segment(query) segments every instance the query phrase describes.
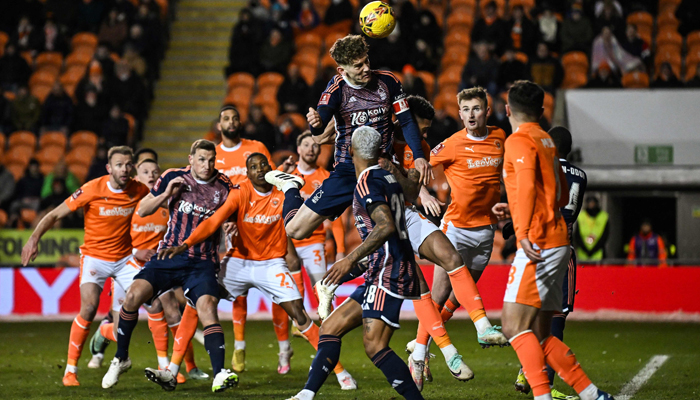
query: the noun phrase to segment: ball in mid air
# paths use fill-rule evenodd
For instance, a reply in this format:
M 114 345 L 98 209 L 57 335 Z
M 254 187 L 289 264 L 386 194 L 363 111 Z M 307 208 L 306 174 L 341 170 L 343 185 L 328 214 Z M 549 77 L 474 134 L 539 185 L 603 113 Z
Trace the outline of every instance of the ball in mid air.
M 386 3 L 379 1 L 373 1 L 364 6 L 360 13 L 359 17 L 360 25 L 364 34 L 372 38 L 378 39 L 387 37 L 393 32 L 396 22 L 392 8 Z

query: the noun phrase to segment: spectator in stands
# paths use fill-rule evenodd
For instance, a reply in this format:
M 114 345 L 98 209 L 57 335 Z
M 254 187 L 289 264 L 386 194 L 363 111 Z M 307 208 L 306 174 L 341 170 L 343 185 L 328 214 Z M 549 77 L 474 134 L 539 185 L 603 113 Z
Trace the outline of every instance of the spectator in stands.
M 67 191 L 66 185 L 66 181 L 61 178 L 56 178 L 51 181 L 50 190 L 47 196 L 41 199 L 40 208 L 43 210 L 49 210 L 53 209 L 61 204 L 65 201 L 68 195 L 73 192 Z
M 491 93 L 496 93 L 499 66 L 499 62 L 491 56 L 487 45 L 483 43 L 478 43 L 474 46 L 475 50 L 475 54 L 470 57 L 462 72 L 462 77 L 461 88 L 467 88 L 477 86 L 481 86 L 487 89 Z
M 529 77 L 529 72 L 526 64 L 517 59 L 515 52 L 511 47 L 505 51 L 501 64 L 499 65 L 497 83 L 500 91 L 507 91 L 511 84 L 517 80 L 528 79 Z
M 45 3 L 45 7 L 46 15 L 50 15 L 58 27 L 60 32 L 67 35 L 73 35 L 77 20 L 77 13 L 78 3 L 72 0 L 47 0 Z
M 87 176 L 86 181 L 89 181 L 103 176 L 108 174 L 106 167 L 108 161 L 107 157 L 108 153 L 108 147 L 103 144 L 97 146 L 96 152 L 89 169 Z M 137 160 L 138 163 L 138 157 Z
M 146 60 L 152 73 L 156 76 L 159 69 L 159 65 L 164 53 L 164 42 L 165 32 L 162 26 L 159 13 L 160 7 L 153 1 L 147 1 L 143 0 L 137 9 L 137 13 L 134 19 L 134 25 L 139 24 L 142 28 L 143 43 L 145 52 L 141 54 Z
M 621 37 L 624 33 L 625 22 L 622 16 L 622 9 L 611 0 L 605 0 L 604 2 L 600 2 L 595 14 L 596 15 L 595 28 L 595 34 L 600 34 L 603 30 L 606 27 L 610 28 L 612 33 L 617 37 Z
M 615 74 L 613 74 L 607 62 L 603 61 L 599 66 L 598 70 L 594 73 L 594 77 L 590 79 L 587 85 L 588 88 L 622 88 L 620 80 Z
M 10 41 L 17 46 L 18 53 L 19 52 L 31 51 L 33 55 L 36 54 L 36 48 L 38 47 L 40 39 L 40 32 L 36 30 L 34 25 L 30 20 L 28 16 L 24 15 L 20 19 L 16 29 L 12 34 Z
M 573 6 L 568 18 L 563 22 L 560 34 L 561 45 L 561 50 L 563 54 L 572 51 L 579 51 L 587 53 L 591 47 L 593 37 L 593 30 L 590 21 L 584 16 L 581 4 L 576 3 Z
M 132 42 L 127 42 L 124 46 L 124 53 L 122 57 L 122 60 L 128 63 L 134 73 L 144 80 L 147 76 L 147 65 L 145 59 L 139 55 L 134 46 Z
M 413 95 L 420 96 L 427 99 L 427 92 L 425 84 L 421 78 L 416 75 L 416 71 L 414 67 L 410 64 L 406 64 L 402 70 L 403 77 L 402 82 L 404 92 L 408 95 Z
M 17 183 L 13 201 L 8 214 L 10 215 L 10 225 L 14 225 L 14 223 L 19 217 L 20 209 L 31 209 L 35 211 L 39 211 L 41 202 L 41 192 L 43 185 L 44 178 L 40 170 L 40 166 L 37 160 L 31 159 L 23 176 Z
M 558 52 L 560 47 L 559 39 L 560 23 L 548 3 L 545 3 L 543 10 L 538 19 L 539 38 L 540 42 L 544 42 L 552 52 Z
M 423 9 L 419 11 L 417 18 L 417 22 L 412 30 L 411 41 L 422 40 L 427 43 L 430 48 L 436 53 L 439 53 L 443 45 L 442 30 L 438 24 L 435 16 L 429 9 Z
M 36 50 L 39 53 L 47 51 L 54 52 L 58 52 L 65 56 L 69 51 L 69 45 L 67 40 L 59 30 L 57 25 L 51 20 L 47 20 L 44 26 L 43 31 L 38 37 Z
M 101 1 L 87 0 L 82 0 L 78 6 L 77 31 L 87 31 L 96 33 L 102 18 L 105 2 Z
M 415 42 L 410 52 L 408 63 L 414 66 L 418 70 L 434 73 L 436 72 L 438 65 L 438 60 L 437 55 L 431 47 L 422 39 L 415 40 Z
M 94 87 L 89 86 L 83 97 L 78 98 L 74 121 L 74 130 L 85 130 L 95 132 L 99 137 L 102 124 L 108 113 L 107 105 L 99 102 L 97 93 Z
M 491 107 L 491 113 L 488 118 L 487 125 L 496 126 L 504 130 L 508 137 L 512 132 L 512 128 L 508 119 L 505 108 L 505 103 L 501 97 L 502 96 L 493 96 L 493 104 Z
M 472 31 L 471 39 L 472 43 L 484 42 L 488 47 L 489 51 L 498 54 L 502 54 L 507 39 L 505 35 L 507 28 L 504 23 L 499 17 L 497 11 L 497 6 L 495 1 L 489 1 L 484 9 L 484 15 L 476 22 Z
M 51 92 L 47 97 L 43 105 L 41 124 L 43 129 L 49 131 L 62 131 L 67 134 L 72 126 L 73 122 L 74 105 L 72 99 L 66 94 L 60 81 L 56 81 L 53 86 Z
M 109 118 L 103 122 L 100 132 L 101 136 L 109 147 L 127 145 L 132 146 L 134 143 L 130 143 L 129 132 L 130 129 L 128 120 L 124 117 L 118 104 L 113 104 L 109 112 Z
M 228 54 L 229 60 L 229 64 L 225 71 L 227 76 L 235 72 L 246 72 L 255 75 L 259 73 L 259 63 L 258 59 L 259 51 L 262 40 L 261 33 L 262 27 L 259 21 L 255 19 L 249 9 L 242 9 L 239 13 L 239 22 L 234 26 L 231 37 L 231 43 Z
M 686 82 L 686 87 L 691 88 L 700 88 L 700 64 L 698 64 L 695 69 L 695 74 L 692 79 Z
M 301 9 L 296 19 L 295 26 L 302 30 L 309 30 L 314 28 L 319 25 L 320 21 L 320 17 L 309 0 L 305 0 L 301 2 Z
M 327 88 L 328 84 L 333 77 L 337 74 L 336 68 L 332 66 L 327 66 L 322 70 L 320 74 L 317 74 L 317 78 L 310 89 L 309 96 L 309 104 L 315 108 L 318 103 L 320 98 L 323 91 Z
M 285 39 L 279 29 L 273 29 L 260 50 L 259 61 L 263 71 L 268 72 L 277 72 L 283 74 L 292 57 L 294 49 L 293 43 Z
M 267 119 L 263 113 L 261 107 L 257 105 L 251 106 L 248 120 L 245 125 L 244 129 L 243 138 L 257 140 L 263 143 L 267 148 L 270 153 L 274 152 L 276 148 L 277 136 L 275 127 Z
M 530 72 L 533 82 L 537 83 L 545 90 L 552 93 L 559 87 L 563 79 L 563 68 L 559 60 L 551 55 L 550 51 L 546 43 L 542 42 L 538 44 L 536 56 L 530 60 Z
M 593 42 L 591 57 L 591 70 L 596 71 L 603 61 L 607 62 L 613 72 L 620 75 L 630 71 L 636 70 L 644 67 L 641 59 L 635 57 L 627 52 L 619 43 L 617 39 L 614 35 L 611 27 L 603 27 L 602 31 Z
M 147 106 L 148 96 L 146 87 L 142 79 L 132 73 L 130 65 L 126 61 L 122 60 L 116 64 L 115 69 L 116 80 L 114 85 L 112 85 L 112 98 L 118 104 L 122 111 L 131 114 L 138 121 L 139 125 L 143 124 L 147 115 Z
M 537 33 L 537 29 L 534 23 L 526 15 L 522 6 L 517 4 L 513 9 L 511 19 L 509 22 L 509 44 L 515 51 L 524 52 L 531 58 L 535 52 Z
M 136 8 L 133 3 L 129 0 L 111 0 L 111 7 L 117 10 L 118 13 L 121 17 L 123 14 L 125 21 L 126 19 L 127 24 L 130 24 L 136 14 Z
M 115 63 L 111 56 L 112 50 L 110 44 L 105 42 L 99 42 L 94 54 L 93 59 L 97 61 L 102 70 L 102 74 L 107 77 L 110 77 L 114 75 Z M 91 65 L 96 64 L 95 62 L 92 62 Z
M 270 17 L 266 22 L 265 32 L 270 32 L 274 29 L 276 29 L 281 33 L 284 40 L 292 40 L 294 35 L 292 27 L 292 22 L 293 18 L 291 14 L 289 4 L 278 2 L 276 2 L 271 4 L 271 12 Z
M 22 130 L 35 131 L 41 115 L 41 105 L 38 99 L 29 92 L 27 86 L 21 85 L 18 90 L 15 98 L 10 105 L 10 117 L 14 130 Z
M 270 14 L 268 8 L 264 6 L 260 0 L 250 0 L 247 8 L 256 19 L 261 21 L 265 21 L 270 18 Z
M 111 94 L 111 83 L 110 78 L 113 79 L 114 75 L 107 74 L 105 73 L 101 62 L 97 60 L 93 60 L 89 65 L 88 72 L 77 85 L 75 95 L 78 99 L 82 98 L 89 89 L 94 90 L 97 95 L 97 100 L 100 106 L 104 107 L 106 109 L 113 100 Z M 111 69 L 112 73 L 115 70 Z
M 373 69 L 385 69 L 395 71 L 400 70 L 408 61 L 408 45 L 402 38 L 400 32 L 397 27 L 386 39 L 371 39 L 367 41 L 369 45 L 369 57 L 371 61 Z
M 681 35 L 686 36 L 689 32 L 700 30 L 700 3 L 696 0 L 683 0 L 676 9 L 675 15 L 681 23 L 678 30 Z
M 341 21 L 353 19 L 353 8 L 351 2 L 348 0 L 331 0 L 330 4 L 325 14 L 323 22 L 329 26 Z
M 599 261 L 605 258 L 605 247 L 609 234 L 609 217 L 608 213 L 602 210 L 598 198 L 591 196 L 586 199 L 585 207 L 580 213 L 578 217 L 575 231 L 573 235 L 573 239 L 577 249 L 577 256 L 579 261 Z
M 436 109 L 435 117 L 431 125 L 428 136 L 426 140 L 432 149 L 433 148 L 443 141 L 451 136 L 461 128 L 457 121 L 441 109 Z
M 80 187 L 80 183 L 73 173 L 68 170 L 66 163 L 62 159 L 56 163 L 52 172 L 45 176 L 45 177 L 41 192 L 41 198 L 44 199 L 50 196 L 53 192 L 53 184 L 54 180 L 63 180 L 68 191 L 68 192 L 72 193 Z M 63 199 L 65 201 L 65 195 Z
M 12 174 L 6 169 L 4 165 L 0 164 L 0 187 L 2 187 L 2 190 L 0 190 L 0 209 L 7 210 L 9 202 L 14 194 L 15 186 L 15 180 Z
M 640 59 L 647 65 L 649 65 L 651 60 L 651 53 L 649 45 L 642 40 L 638 35 L 637 28 L 635 24 L 627 24 L 624 36 L 619 41 L 620 44 L 625 51 L 631 55 Z
M 19 54 L 15 45 L 10 42 L 6 46 L 4 54 L 0 59 L 0 84 L 5 91 L 16 91 L 19 85 L 26 85 L 32 72 L 32 70 L 25 59 Z
M 116 8 L 112 8 L 108 13 L 107 18 L 102 23 L 99 30 L 98 37 L 98 41 L 109 43 L 113 49 L 119 51 L 122 47 L 124 41 L 128 35 L 128 26 L 125 14 L 120 14 Z
M 297 148 L 296 144 L 296 140 L 298 136 L 302 133 L 294 124 L 291 118 L 285 117 L 280 119 L 277 129 L 279 133 L 277 136 L 278 142 L 276 146 L 276 151 L 282 150 L 286 150 L 294 152 Z
M 660 266 L 666 266 L 667 255 L 664 241 L 662 237 L 652 231 L 652 225 L 650 219 L 645 219 L 641 225 L 639 233 L 630 239 L 627 258 L 630 262 L 637 261 L 653 262 L 657 261 Z
M 650 87 L 655 88 L 679 88 L 684 87 L 682 83 L 675 74 L 670 64 L 666 62 L 661 64 L 657 78 L 651 83 Z
M 295 64 L 290 64 L 287 69 L 287 75 L 285 79 L 278 89 L 277 94 L 277 99 L 280 109 L 280 113 L 301 113 L 305 115 L 308 108 L 309 88 L 305 80 L 300 77 L 299 72 L 299 67 Z

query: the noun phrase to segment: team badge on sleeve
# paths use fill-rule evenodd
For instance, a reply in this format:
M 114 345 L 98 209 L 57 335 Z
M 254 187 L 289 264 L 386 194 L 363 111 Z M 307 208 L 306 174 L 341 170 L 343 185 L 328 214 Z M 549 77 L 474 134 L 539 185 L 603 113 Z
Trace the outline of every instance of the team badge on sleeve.
M 78 188 L 71 196 L 71 197 L 73 200 L 77 200 L 78 197 L 83 193 L 82 188 Z
M 328 105 L 331 95 L 328 93 L 323 93 L 320 99 L 318 104 L 319 106 L 324 105 Z
M 398 100 L 393 103 L 394 113 L 398 115 L 399 114 L 408 110 L 409 110 L 409 107 L 408 102 L 406 98 L 401 98 L 403 99 Z
M 431 154 L 434 155 L 438 155 L 442 150 L 445 146 L 444 143 L 441 143 L 436 146 L 436 147 L 432 149 Z

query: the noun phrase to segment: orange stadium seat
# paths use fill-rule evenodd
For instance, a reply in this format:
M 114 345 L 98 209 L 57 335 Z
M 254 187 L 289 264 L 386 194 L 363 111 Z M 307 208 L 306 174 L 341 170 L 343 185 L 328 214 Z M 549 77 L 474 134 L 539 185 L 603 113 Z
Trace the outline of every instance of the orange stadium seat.
M 256 105 L 277 104 L 276 96 L 277 92 L 277 88 L 269 86 L 258 91 L 258 92 L 253 98 L 252 103 Z
M 664 10 L 668 8 L 672 8 L 675 12 L 675 10 L 682 1 L 683 0 L 659 0 L 659 9 L 660 11 Z
M 468 57 L 468 52 L 456 51 L 449 51 L 454 48 L 452 47 L 445 51 L 441 61 L 441 68 L 445 69 L 456 66 L 461 68 L 467 63 Z
M 31 87 L 30 91 L 33 96 L 34 96 L 43 104 L 46 99 L 50 93 L 53 85 L 49 85 L 39 84 Z
M 39 140 L 39 147 L 44 148 L 50 146 L 56 146 L 60 147 L 65 148 L 67 143 L 67 139 L 66 135 L 62 132 L 58 131 L 49 131 L 51 132 L 46 132 L 42 134 Z
M 441 90 L 436 96 L 434 100 L 434 108 L 444 110 L 448 107 L 448 105 L 452 103 L 457 104 L 457 97 L 456 86 L 453 90 L 449 89 L 445 90 Z
M 637 27 L 637 31 L 639 35 L 647 44 L 651 44 L 651 40 L 654 24 L 654 20 L 652 15 L 647 12 L 639 11 L 630 14 L 627 18 L 627 23 L 635 25 Z
M 700 49 L 700 31 L 694 31 L 689 33 L 686 37 L 686 45 L 689 53 L 695 49 Z
M 456 45 L 462 46 L 468 48 L 470 47 L 470 38 L 469 34 L 462 31 L 450 30 L 446 36 L 444 42 L 444 47 L 450 47 Z
M 0 149 L 3 150 L 5 149 L 6 142 L 6 138 L 4 134 L 1 131 L 0 133 Z
M 33 223 L 37 216 L 37 211 L 33 209 L 27 208 L 20 208 L 20 217 L 18 223 L 18 229 L 25 229 L 30 227 Z
M 65 63 L 67 68 L 78 66 L 84 68 L 89 64 L 92 58 L 92 54 L 84 51 L 75 51 L 66 57 Z
M 649 77 L 647 73 L 641 72 L 631 72 L 623 75 L 622 80 L 622 84 L 624 88 L 649 88 Z
M 516 6 L 522 6 L 526 13 L 529 14 L 530 10 L 532 10 L 535 6 L 535 0 L 510 0 L 509 3 L 509 10 L 512 10 Z
M 547 121 L 551 123 L 554 110 L 554 97 L 549 93 L 545 92 L 545 95 L 543 105 L 544 110 L 543 115 L 547 120 Z
M 680 78 L 682 62 L 680 52 L 676 53 L 668 52 L 664 52 L 662 53 L 658 53 L 656 54 L 654 62 L 657 73 L 658 74 L 661 64 L 665 63 L 669 63 L 676 77 Z
M 319 64 L 319 58 L 321 57 L 321 53 L 320 49 L 307 48 L 302 49 L 294 54 L 291 63 L 299 65 L 308 64 L 315 66 Z
M 658 15 L 656 20 L 657 24 L 657 30 L 659 31 L 666 30 L 670 30 L 677 31 L 678 27 L 679 27 L 680 23 L 676 17 L 674 11 L 667 10 L 662 12 Z
M 284 80 L 284 76 L 278 73 L 274 72 L 267 72 L 262 74 L 258 77 L 257 81 L 258 91 L 268 87 L 273 87 L 276 91 L 278 87 L 282 84 Z
M 435 85 L 436 81 L 435 75 L 427 71 L 418 71 L 414 74 L 421 78 L 425 85 L 429 101 L 433 97 L 435 89 Z
M 168 0 L 155 0 L 155 1 L 158 5 L 160 8 L 160 16 L 162 20 L 165 20 L 168 14 L 169 7 Z
M 474 18 L 472 13 L 462 11 L 463 9 L 455 10 L 449 15 L 446 21 L 448 27 L 457 26 L 463 26 L 469 29 L 473 27 L 474 22 Z
M 277 120 L 278 112 L 278 106 L 276 102 L 274 103 L 270 103 L 262 105 L 262 111 L 265 116 L 268 120 L 268 121 L 273 122 Z
M 73 133 L 69 139 L 70 147 L 75 148 L 81 146 L 88 146 L 95 150 L 99 139 L 96 134 L 90 131 L 78 131 Z
M 474 10 L 476 6 L 477 0 L 450 0 L 450 5 L 453 10 L 456 8 L 461 7 L 471 7 L 472 10 Z
M 67 83 L 62 86 L 64 86 L 64 90 L 73 101 L 74 103 L 78 103 L 77 102 L 74 95 L 77 87 L 78 82 L 74 83 Z
M 589 65 L 588 58 L 584 52 L 575 51 L 569 52 L 563 55 L 561 59 L 562 64 L 565 69 L 571 69 L 584 72 L 588 71 Z
M 300 75 L 306 82 L 309 86 L 313 85 L 313 84 L 316 79 L 317 72 L 317 68 L 316 66 L 308 65 L 301 65 L 300 68 Z
M 37 85 L 45 85 L 52 86 L 57 79 L 57 75 L 50 71 L 42 70 L 38 70 L 32 74 L 29 80 L 29 86 L 30 88 Z
M 324 41 L 318 35 L 311 33 L 304 33 L 299 35 L 295 39 L 295 44 L 298 51 L 302 49 L 307 47 L 311 48 L 320 49 Z
M 5 47 L 9 40 L 9 35 L 6 33 L 2 31 L 0 31 L 0 56 L 1 58 L 4 53 L 4 51 Z
M 565 76 L 561 84 L 561 88 L 566 89 L 571 89 L 583 87 L 588 83 L 588 76 L 586 72 L 582 72 L 577 70 L 565 69 Z
M 686 62 L 686 81 L 691 79 L 695 76 L 696 72 L 697 65 L 700 64 L 700 48 L 687 54 L 685 62 Z
M 50 67 L 59 71 L 61 70 L 63 63 L 63 57 L 61 53 L 57 52 L 42 52 L 36 57 L 35 64 L 37 71 L 46 67 Z
M 8 219 L 7 213 L 3 210 L 0 210 L 0 228 L 4 227 L 7 223 L 7 219 Z
M 6 163 L 14 163 L 23 164 L 26 166 L 34 154 L 34 148 L 29 146 L 23 145 L 18 145 L 16 146 L 11 146 L 7 153 L 5 154 L 4 161 Z
M 74 164 L 69 164 L 68 167 L 69 171 L 75 175 L 78 180 L 82 183 L 84 183 L 89 171 L 89 165 L 78 164 L 76 163 Z
M 39 168 L 41 173 L 45 176 L 52 172 L 54 170 L 56 162 L 46 162 L 42 163 L 40 160 L 40 163 Z
M 451 67 L 444 69 L 442 73 L 438 76 L 438 86 L 442 87 L 448 85 L 457 85 L 461 82 L 461 77 L 462 67 L 458 66 L 451 66 Z
M 17 146 L 27 146 L 32 148 L 32 149 L 36 147 L 37 140 L 35 135 L 29 131 L 16 131 L 9 135 L 8 144 L 10 148 Z
M 73 148 L 66 156 L 66 162 L 75 162 L 79 159 L 83 163 L 88 166 L 90 165 L 94 156 L 96 152 L 96 148 L 89 146 L 82 145 Z
M 65 86 L 65 85 L 69 85 L 76 84 L 82 79 L 85 74 L 85 66 L 74 66 L 76 65 L 70 67 L 61 75 L 60 80 L 61 84 Z
M 679 54 L 682 48 L 683 40 L 682 36 L 678 32 L 674 30 L 664 29 L 666 30 L 659 30 L 659 31 L 656 37 L 657 52 L 659 47 L 663 47 L 667 48 L 670 47 L 674 47 Z
M 321 69 L 331 68 L 336 69 L 337 65 L 335 61 L 329 54 L 325 53 L 323 57 L 322 57 L 320 61 L 320 65 Z
M 26 169 L 26 163 L 8 162 L 6 159 L 5 163 L 5 167 L 13 176 L 15 180 L 15 181 L 19 181 L 22 177 L 23 176 Z
M 73 49 L 80 47 L 90 47 L 94 50 L 98 44 L 98 39 L 96 35 L 91 33 L 85 32 L 81 32 L 74 35 L 71 40 L 71 44 Z
M 237 107 L 241 107 L 245 106 L 247 108 L 250 103 L 253 96 L 253 89 L 248 87 L 235 87 L 230 91 L 225 100 L 224 103 L 229 104 L 233 104 Z
M 127 120 L 129 128 L 128 134 L 127 136 L 127 140 L 130 144 L 133 140 L 134 134 L 135 134 L 136 124 L 136 120 L 134 116 L 132 114 L 124 112 L 123 114 L 122 112 L 123 117 Z
M 286 113 L 278 116 L 278 122 L 286 118 L 289 118 L 297 128 L 303 131 L 308 129 L 308 124 L 307 120 L 305 116 L 299 113 Z
M 345 37 L 344 33 L 338 32 L 330 32 L 324 39 L 325 48 L 326 52 L 327 53 L 336 41 L 341 38 Z
M 255 84 L 255 77 L 251 74 L 244 72 L 238 72 L 230 75 L 227 80 L 228 91 L 230 92 L 232 88 L 237 87 L 247 87 L 252 89 Z
M 22 51 L 21 53 L 20 51 L 20 56 L 25 59 L 25 60 L 30 67 L 34 68 L 34 59 L 32 53 L 32 51 Z
M 444 26 L 444 21 L 445 7 L 441 4 L 434 4 L 428 3 L 428 5 L 424 7 L 431 12 L 432 12 L 436 19 L 437 24 L 441 27 Z

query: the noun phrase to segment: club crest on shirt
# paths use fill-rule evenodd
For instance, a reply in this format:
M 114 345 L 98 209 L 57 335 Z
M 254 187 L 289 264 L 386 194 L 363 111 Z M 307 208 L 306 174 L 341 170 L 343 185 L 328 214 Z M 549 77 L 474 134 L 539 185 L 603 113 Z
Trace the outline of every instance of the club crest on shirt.
M 272 206 L 275 207 L 279 206 L 280 202 L 281 201 L 277 198 L 273 198 L 271 201 Z
M 495 140 L 494 143 L 497 149 L 501 149 L 502 145 L 500 140 Z
M 220 192 L 218 191 L 217 190 L 214 194 L 213 200 L 214 204 L 219 204 L 220 200 Z

